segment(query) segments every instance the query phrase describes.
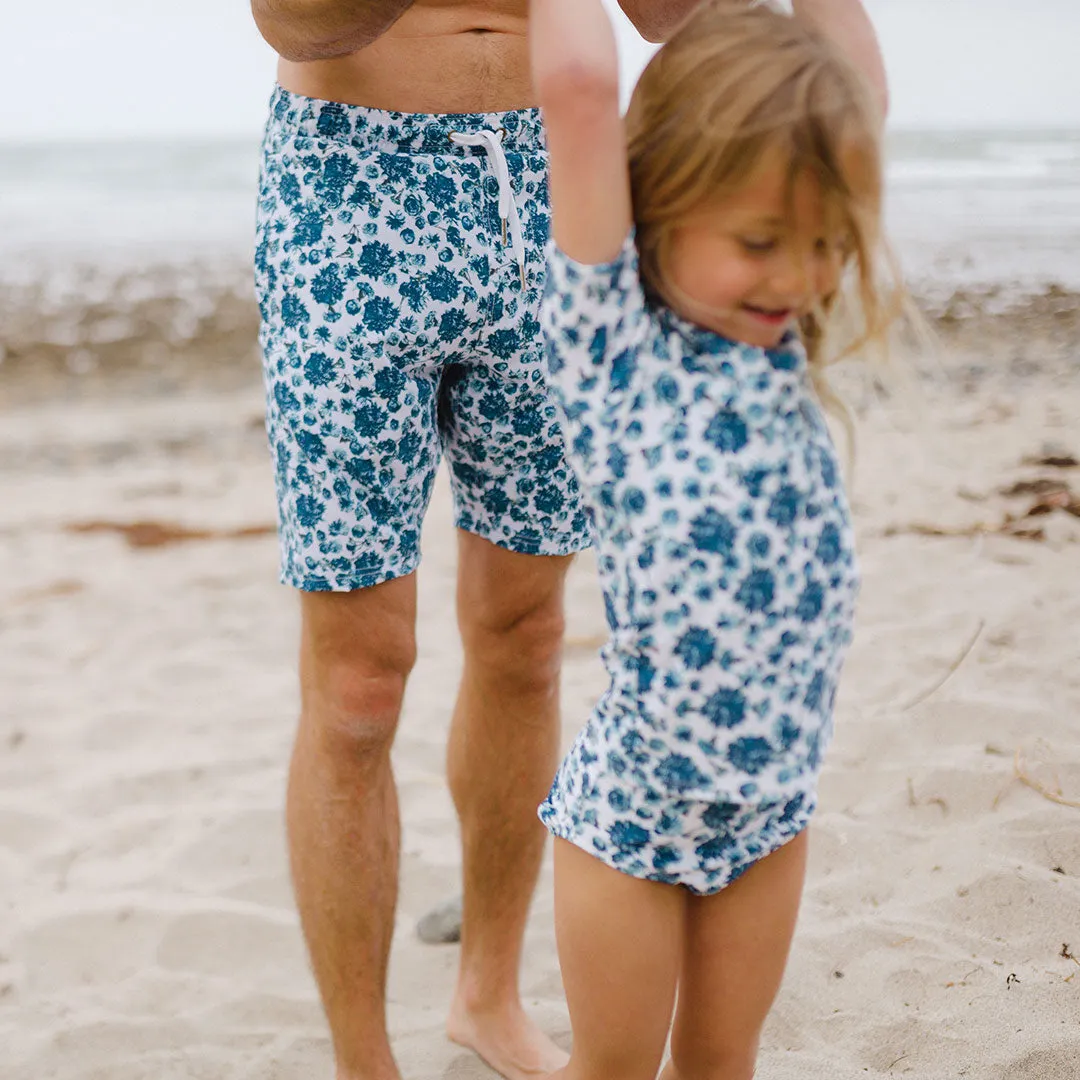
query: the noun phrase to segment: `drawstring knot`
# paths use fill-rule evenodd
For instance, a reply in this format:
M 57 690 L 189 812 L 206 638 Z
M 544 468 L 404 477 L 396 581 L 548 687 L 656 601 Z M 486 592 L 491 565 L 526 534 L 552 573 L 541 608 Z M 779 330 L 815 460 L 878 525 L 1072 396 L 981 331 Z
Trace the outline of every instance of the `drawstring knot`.
M 456 145 L 481 148 L 487 153 L 494 171 L 499 187 L 499 211 L 502 227 L 502 244 L 506 245 L 508 229 L 514 257 L 519 269 L 522 287 L 526 288 L 526 251 L 520 214 L 515 201 L 509 167 L 502 143 L 502 131 L 483 130 L 473 134 L 452 132 L 449 137 Z

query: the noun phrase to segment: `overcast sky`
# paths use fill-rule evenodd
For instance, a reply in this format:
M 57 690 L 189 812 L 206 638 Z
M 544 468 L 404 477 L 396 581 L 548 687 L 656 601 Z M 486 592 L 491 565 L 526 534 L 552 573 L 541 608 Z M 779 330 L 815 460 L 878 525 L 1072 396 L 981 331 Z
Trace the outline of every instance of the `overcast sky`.
M 5 48 L 0 70 L 0 139 L 94 138 L 112 136 L 257 135 L 273 77 L 273 56 L 256 32 L 245 0 L 187 0 L 163 5 L 154 0 L 53 0 L 6 5 L 2 21 Z M 879 30 L 891 75 L 894 127 L 1007 126 L 1080 127 L 1080 0 L 864 0 Z M 626 27 L 620 27 L 628 75 L 638 68 L 648 52 Z

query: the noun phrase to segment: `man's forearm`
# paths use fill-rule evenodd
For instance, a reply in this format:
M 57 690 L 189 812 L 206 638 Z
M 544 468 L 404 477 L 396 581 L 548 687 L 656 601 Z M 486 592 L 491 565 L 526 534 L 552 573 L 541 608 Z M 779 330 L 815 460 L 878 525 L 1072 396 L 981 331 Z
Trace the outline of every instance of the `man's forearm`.
M 793 0 L 794 14 L 833 41 L 862 72 L 879 99 L 883 116 L 888 110 L 889 98 L 887 77 L 883 58 L 874 28 L 861 0 Z
M 619 0 L 619 5 L 643 38 L 654 43 L 666 41 L 681 23 L 699 4 L 702 0 Z
M 252 13 L 263 37 L 284 59 L 298 61 L 326 59 L 349 54 L 367 46 L 388 30 L 412 4 L 414 0 L 251 0 Z

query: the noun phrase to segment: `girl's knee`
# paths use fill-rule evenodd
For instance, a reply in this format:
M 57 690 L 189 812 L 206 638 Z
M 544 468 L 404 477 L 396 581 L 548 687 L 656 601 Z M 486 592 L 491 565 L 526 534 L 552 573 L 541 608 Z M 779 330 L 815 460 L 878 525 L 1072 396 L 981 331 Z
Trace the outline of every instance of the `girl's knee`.
M 673 1041 L 672 1048 L 671 1067 L 667 1072 L 668 1080 L 754 1080 L 758 1047 L 756 1038 L 751 1046 L 727 1044 L 710 1039 L 705 1046 L 693 1041 L 683 1045 Z
M 592 1055 L 586 1066 L 572 1059 L 566 1074 L 568 1080 L 622 1080 L 656 1080 L 661 1055 L 654 1056 L 645 1048 L 626 1045 L 618 1048 L 612 1048 L 612 1053 L 598 1056 Z

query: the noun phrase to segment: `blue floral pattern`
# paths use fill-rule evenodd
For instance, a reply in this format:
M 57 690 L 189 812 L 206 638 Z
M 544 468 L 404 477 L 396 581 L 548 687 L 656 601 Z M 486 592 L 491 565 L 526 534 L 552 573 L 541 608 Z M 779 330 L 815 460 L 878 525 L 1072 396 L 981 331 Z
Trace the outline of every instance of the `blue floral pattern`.
M 449 461 L 457 526 L 514 551 L 547 555 L 564 555 L 588 546 L 591 537 L 575 477 L 566 463 L 558 418 L 544 380 L 538 318 L 549 224 L 546 150 L 536 109 L 492 114 L 424 116 L 378 111 L 302 97 L 278 88 L 272 100 L 261 166 L 255 262 L 267 398 L 267 427 L 276 469 L 283 581 L 304 590 L 355 590 L 410 573 L 418 565 L 420 529 L 442 453 Z M 512 253 L 502 242 L 497 180 L 483 152 L 453 145 L 450 133 L 500 129 L 527 248 L 525 289 Z
M 834 448 L 810 387 L 802 346 L 794 338 L 774 351 L 731 342 L 649 302 L 642 290 L 632 235 L 616 262 L 584 267 L 551 248 L 546 299 L 542 309 L 549 380 L 560 408 L 570 453 L 595 524 L 599 567 L 611 636 L 602 653 L 611 681 L 561 766 L 540 815 L 551 831 L 630 875 L 684 886 L 701 895 L 721 889 L 805 827 L 816 805 L 817 777 L 831 732 L 834 697 L 853 623 L 858 581 L 851 522 Z

